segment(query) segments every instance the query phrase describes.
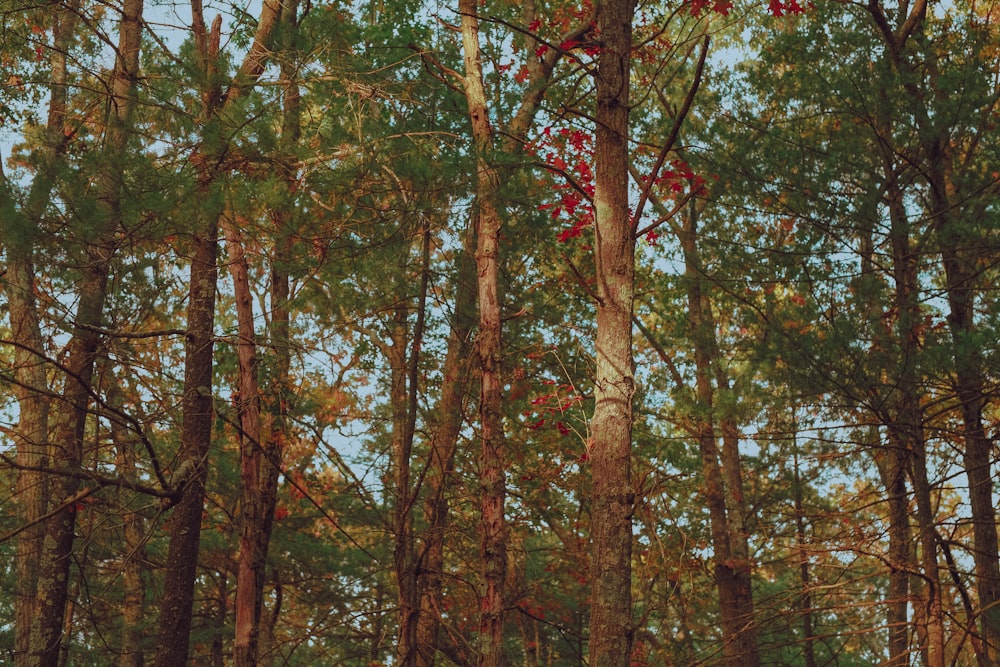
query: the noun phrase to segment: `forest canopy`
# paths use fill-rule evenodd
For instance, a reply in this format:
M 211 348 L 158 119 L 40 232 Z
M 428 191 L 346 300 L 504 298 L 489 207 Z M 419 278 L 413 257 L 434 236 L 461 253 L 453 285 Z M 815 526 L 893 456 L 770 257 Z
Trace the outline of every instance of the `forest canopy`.
M 1000 555 L 996 500 L 1000 317 L 1000 5 L 992 0 L 449 0 L 266 0 L 244 4 L 201 0 L 3 0 L 0 24 L 0 663 L 23 667 L 421 666 L 538 667 L 1000 665 Z

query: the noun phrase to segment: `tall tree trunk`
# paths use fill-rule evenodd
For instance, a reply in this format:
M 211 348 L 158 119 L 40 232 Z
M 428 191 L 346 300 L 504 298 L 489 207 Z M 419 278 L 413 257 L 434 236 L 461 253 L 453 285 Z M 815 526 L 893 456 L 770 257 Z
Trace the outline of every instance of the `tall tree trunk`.
M 237 349 L 238 371 L 237 407 L 240 427 L 238 439 L 240 456 L 239 544 L 235 616 L 234 663 L 237 667 L 252 667 L 256 664 L 267 550 L 273 518 L 273 506 L 269 508 L 268 497 L 273 495 L 273 490 L 265 487 L 268 467 L 273 464 L 264 458 L 264 433 L 271 430 L 262 428 L 261 394 L 258 379 L 256 334 L 254 330 L 253 298 L 249 278 L 249 268 L 241 237 L 233 221 L 224 216 L 222 222 L 228 253 L 237 314 Z
M 937 558 L 937 541 L 931 485 L 928 476 L 928 454 L 923 429 L 923 412 L 919 396 L 917 362 L 920 349 L 919 329 L 921 325 L 918 249 L 913 247 L 912 231 L 900 178 L 899 160 L 896 147 L 892 144 L 894 107 L 885 88 L 878 91 L 877 120 L 878 142 L 885 178 L 885 193 L 890 219 L 889 237 L 895 293 L 896 332 L 899 355 L 890 429 L 890 442 L 896 441 L 906 456 L 916 502 L 923 589 L 926 593 L 921 614 L 924 620 L 925 644 L 922 648 L 928 667 L 942 667 L 945 663 L 945 640 L 943 595 Z M 927 9 L 927 0 L 918 0 L 896 17 L 897 25 L 891 26 L 879 3 L 869 3 L 868 9 L 885 47 L 883 60 L 901 78 L 899 83 L 909 94 L 910 107 L 922 132 L 923 150 L 933 166 L 942 157 L 936 147 L 922 92 L 916 88 L 920 77 L 915 75 L 907 50 L 910 37 L 922 33 Z
M 906 483 L 909 456 L 894 437 L 887 445 L 880 444 L 880 437 L 876 427 L 871 436 L 875 461 L 886 493 L 889 541 L 887 560 L 890 569 L 887 596 L 887 612 L 889 667 L 906 667 L 910 661 L 908 604 L 910 593 L 910 579 L 912 568 L 910 552 L 912 541 L 910 522 L 909 501 Z
M 206 206 L 190 244 L 192 251 L 185 351 L 184 388 L 182 402 L 181 450 L 172 483 L 181 496 L 172 513 L 166 571 L 164 576 L 155 667 L 174 667 L 187 664 L 194 592 L 200 542 L 209 449 L 211 444 L 214 417 L 213 402 L 213 361 L 217 268 L 217 230 L 219 211 L 216 202 L 218 195 L 210 185 L 202 190 Z
M 1000 555 L 991 469 L 992 443 L 984 428 L 983 411 L 987 401 L 981 348 L 976 339 L 975 306 L 977 291 L 981 289 L 975 265 L 982 240 L 971 232 L 967 219 L 982 219 L 981 209 L 965 210 L 968 218 L 962 218 L 961 209 L 952 204 L 960 200 L 950 174 L 954 158 L 947 137 L 936 138 L 925 146 L 929 158 L 926 173 L 930 187 L 930 216 L 937 221 L 936 240 L 942 257 L 949 310 L 947 317 L 951 339 L 956 391 L 963 426 L 964 460 L 973 525 L 973 555 L 980 614 L 980 626 L 988 664 L 1000 664 Z
M 428 491 L 424 505 L 427 525 L 418 561 L 418 578 L 420 594 L 420 608 L 417 631 L 417 667 L 433 667 L 439 639 L 444 567 L 444 542 L 447 531 L 449 507 L 448 492 L 454 472 L 454 457 L 463 421 L 465 401 L 469 390 L 471 338 L 475 328 L 476 285 L 474 265 L 470 248 L 475 246 L 474 227 L 470 226 L 465 243 L 467 248 L 456 256 L 456 288 L 451 327 L 442 373 L 442 384 L 430 440 L 428 469 L 424 483 Z
M 893 263 L 892 268 L 895 291 L 896 331 L 899 358 L 896 375 L 890 442 L 896 442 L 907 456 L 916 505 L 922 569 L 927 597 L 925 601 L 928 667 L 945 667 L 944 646 L 945 642 L 943 600 L 937 557 L 937 541 L 931 490 L 928 475 L 926 443 L 923 430 L 923 410 L 920 404 L 917 368 L 917 360 L 920 353 L 919 328 L 922 322 L 920 311 L 918 275 L 918 255 L 912 244 L 910 226 L 895 168 L 895 157 L 886 150 L 883 154 L 887 182 L 886 191 L 890 220 L 890 243 Z
M 705 500 L 709 510 L 711 528 L 715 579 L 718 590 L 724 661 L 728 667 L 740 667 L 756 658 L 756 641 L 750 650 L 744 647 L 743 637 L 748 621 L 752 623 L 752 616 L 744 617 L 748 602 L 743 599 L 749 596 L 749 570 L 743 585 L 738 559 L 734 551 L 733 529 L 731 517 L 735 510 L 727 506 L 727 490 L 714 422 L 715 404 L 713 381 L 713 352 L 714 326 L 709 298 L 704 292 L 704 277 L 697 247 L 697 210 L 692 205 L 684 216 L 684 226 L 678 237 L 684 256 L 687 293 L 689 335 L 694 349 L 697 407 L 695 431 L 698 438 L 702 467 Z
M 492 163 L 495 146 L 484 85 L 479 43 L 478 4 L 475 0 L 459 0 L 463 41 L 465 74 L 464 84 L 476 155 L 476 196 L 475 207 L 477 286 L 479 310 L 479 331 L 477 346 L 480 374 L 480 425 L 482 445 L 479 467 L 481 495 L 480 547 L 482 572 L 480 597 L 479 652 L 478 664 L 482 667 L 505 667 L 507 661 L 503 648 L 503 631 L 506 601 L 504 587 L 507 570 L 507 531 L 504 514 L 505 492 L 505 438 L 502 421 L 503 393 L 501 374 L 502 345 L 501 340 L 501 310 L 498 292 L 500 217 L 497 200 L 499 177 Z
M 45 353 L 35 297 L 34 246 L 56 177 L 58 163 L 64 154 L 70 132 L 66 131 L 67 85 L 67 52 L 75 21 L 71 9 L 53 12 L 53 47 L 50 52 L 51 81 L 48 113 L 43 144 L 37 152 L 39 166 L 30 187 L 27 201 L 21 211 L 16 208 L 10 186 L 5 175 L 0 175 L 0 215 L 7 225 L 5 237 L 7 263 L 4 283 L 8 304 L 12 340 L 15 345 L 13 360 L 14 391 L 18 402 L 19 421 L 14 438 L 18 465 L 37 468 L 48 464 L 49 411 L 48 380 L 43 360 Z M 14 604 L 15 618 L 14 662 L 16 667 L 28 666 L 32 624 L 39 611 L 36 597 L 45 526 L 41 521 L 48 506 L 48 478 L 44 473 L 26 468 L 19 470 L 15 484 L 17 521 L 28 528 L 17 535 L 15 545 L 17 579 Z
M 123 490 L 122 527 L 124 539 L 121 570 L 122 574 L 123 596 L 121 608 L 123 623 L 119 667 L 142 667 L 144 662 L 142 623 L 145 609 L 145 588 L 143 582 L 143 564 L 145 557 L 142 516 L 130 506 L 130 500 Z M 122 478 L 131 481 L 138 481 L 136 452 L 122 421 L 112 417 L 110 428 L 112 442 L 115 448 L 117 469 Z M 112 369 L 108 368 L 105 374 L 105 381 L 108 405 L 121 412 L 125 403 L 119 379 Z
M 49 406 L 46 371 L 42 361 L 44 350 L 34 296 L 34 279 L 30 248 L 15 250 L 8 245 L 6 288 L 13 340 L 16 346 L 14 353 L 14 390 L 17 398 L 19 422 L 15 431 L 16 464 L 26 467 L 18 471 L 15 490 L 17 524 L 29 527 L 16 537 L 15 645 L 14 664 L 19 667 L 27 664 L 32 622 L 36 614 L 37 569 L 41 556 L 44 525 L 40 521 L 46 510 L 48 481 L 44 474 L 30 469 L 44 466 L 48 460 L 47 454 Z
M 815 652 L 815 635 L 812 602 L 812 585 L 809 556 L 809 542 L 807 532 L 807 521 L 804 504 L 798 441 L 797 425 L 793 415 L 792 443 L 793 447 L 793 500 L 796 534 L 796 544 L 799 555 L 799 581 L 801 590 L 798 603 L 802 625 L 802 648 L 805 667 L 817 667 Z
M 635 229 L 629 210 L 629 98 L 634 0 L 608 0 L 597 5 L 597 26 L 602 42 L 597 74 L 595 161 L 595 191 L 597 310 L 596 315 L 595 406 L 591 424 L 590 458 L 593 478 L 591 516 L 592 555 L 590 577 L 592 583 L 589 658 L 591 667 L 624 667 L 629 664 L 633 639 L 631 578 L 632 524 L 634 497 L 631 475 L 632 401 L 635 388 L 632 342 L 632 313 L 634 297 Z
M 130 133 L 139 63 L 142 0 L 130 0 L 124 4 L 115 63 L 109 85 L 110 95 L 102 151 L 105 161 L 97 177 L 98 192 L 96 241 L 84 247 L 78 306 L 65 364 L 66 376 L 62 395 L 63 409 L 51 426 L 52 460 L 67 471 L 79 470 L 83 461 L 85 430 L 89 412 L 95 362 L 101 337 L 98 331 L 102 321 L 111 264 L 116 247 L 115 235 L 122 217 L 122 167 L 115 159 L 125 154 Z M 78 477 L 69 475 L 55 479 L 51 492 L 62 505 L 48 522 L 38 570 L 37 607 L 31 630 L 29 666 L 54 667 L 60 661 L 60 646 L 65 635 L 66 607 L 78 504 L 72 500 L 80 491 L 81 483 Z M 61 32 L 72 27 L 71 10 L 58 21 L 56 42 L 66 40 Z
M 889 574 L 886 608 L 888 636 L 888 667 L 906 667 L 910 661 L 910 621 L 908 612 L 911 573 L 914 568 L 910 554 L 912 540 L 906 475 L 909 468 L 909 453 L 894 439 L 884 444 L 878 427 L 872 426 L 868 443 L 885 490 L 889 541 L 887 559 Z M 859 287 L 862 292 L 870 294 L 874 292 L 879 282 L 876 271 L 874 233 L 878 212 L 878 204 L 874 204 L 860 217 L 863 225 L 859 237 L 860 280 Z M 873 298 L 864 304 L 864 320 L 872 332 L 880 332 L 887 316 L 880 299 Z M 878 360 L 875 368 L 888 370 L 884 351 L 894 347 L 892 340 L 881 340 L 870 349 L 871 356 Z M 892 420 L 883 414 L 878 417 L 886 424 Z
M 219 223 L 222 215 L 220 165 L 229 147 L 225 134 L 234 104 L 262 74 L 270 52 L 272 36 L 281 16 L 283 5 L 280 0 L 264 0 L 252 44 L 224 94 L 219 79 L 218 59 L 221 34 L 221 16 L 216 16 L 210 31 L 204 21 L 202 0 L 191 0 L 193 41 L 200 68 L 202 108 L 200 119 L 202 142 L 200 153 L 194 157 L 198 174 L 198 193 L 203 204 L 190 239 L 191 259 L 182 415 L 181 449 L 174 477 L 180 499 L 173 511 L 155 662 L 155 667 L 176 667 L 187 663 L 193 602 L 207 474 L 207 460 L 212 438 L 213 412 L 213 360 Z
M 418 490 L 411 487 L 411 457 L 416 427 L 418 403 L 420 353 L 422 348 L 429 276 L 430 246 L 431 238 L 429 224 L 426 220 L 421 231 L 420 274 L 416 308 L 416 317 L 411 336 L 408 330 L 409 309 L 409 296 L 405 292 L 409 283 L 409 251 L 405 252 L 399 270 L 400 283 L 399 304 L 393 324 L 392 345 L 388 350 L 392 374 L 391 400 L 393 408 L 393 451 L 395 502 L 393 523 L 394 543 L 393 555 L 400 610 L 397 655 L 401 665 L 409 667 L 417 664 L 418 653 L 417 634 L 420 611 L 413 510 Z

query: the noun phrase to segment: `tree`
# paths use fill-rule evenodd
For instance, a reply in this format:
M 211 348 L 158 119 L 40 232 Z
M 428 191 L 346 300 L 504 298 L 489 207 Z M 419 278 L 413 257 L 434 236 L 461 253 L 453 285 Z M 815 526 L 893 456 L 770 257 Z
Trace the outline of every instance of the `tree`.
M 630 65 L 634 4 L 631 0 L 617 0 L 598 5 L 597 28 L 602 40 L 597 72 L 594 191 L 597 323 L 594 389 L 595 405 L 591 425 L 590 457 L 593 479 L 591 538 L 592 542 L 591 579 L 593 585 L 590 630 L 590 664 L 605 667 L 628 664 L 633 639 L 631 586 L 632 518 L 634 498 L 631 475 L 632 404 L 635 387 L 632 348 L 632 313 L 634 295 L 635 229 L 628 203 L 629 165 L 628 161 Z

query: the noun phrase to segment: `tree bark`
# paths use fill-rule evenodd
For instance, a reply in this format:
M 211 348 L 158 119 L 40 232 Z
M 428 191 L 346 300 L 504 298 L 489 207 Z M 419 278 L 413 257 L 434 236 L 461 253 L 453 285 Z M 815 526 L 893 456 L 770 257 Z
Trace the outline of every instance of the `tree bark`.
M 176 477 L 181 498 L 173 512 L 155 663 L 155 667 L 174 667 L 187 663 L 193 601 L 207 473 L 207 460 L 212 438 L 213 410 L 213 362 L 219 222 L 222 214 L 218 181 L 222 175 L 219 165 L 229 146 L 225 134 L 229 113 L 235 103 L 262 74 L 283 6 L 280 0 L 264 0 L 252 44 L 236 75 L 223 94 L 220 84 L 218 66 L 221 18 L 217 16 L 210 31 L 204 21 L 202 0 L 192 0 L 192 27 L 196 53 L 200 64 L 202 109 L 199 121 L 202 137 L 201 152 L 196 157 L 198 176 L 197 192 L 204 203 L 195 225 L 190 246 L 192 252 L 182 412 L 181 449 Z
M 697 209 L 692 206 L 684 216 L 683 228 L 678 235 L 684 258 L 687 289 L 689 335 L 694 350 L 697 408 L 694 431 L 697 435 L 701 457 L 705 500 L 709 510 L 714 558 L 714 573 L 719 596 L 723 662 L 730 667 L 759 664 L 753 621 L 753 611 L 745 533 L 740 540 L 733 516 L 746 510 L 742 503 L 742 481 L 737 469 L 735 482 L 726 479 L 722 454 L 719 449 L 715 425 L 715 388 L 712 383 L 713 368 L 719 361 L 714 343 L 715 333 L 710 301 L 704 289 L 704 277 L 697 245 Z M 734 508 L 726 482 L 739 484 L 740 505 Z M 727 424 L 732 439 L 735 427 L 730 419 Z
M 631 476 L 632 399 L 635 389 L 632 343 L 632 313 L 634 297 L 635 229 L 629 210 L 629 156 L 628 152 L 630 67 L 634 5 L 633 0 L 609 0 L 598 5 L 597 24 L 602 46 L 598 62 L 595 150 L 595 192 L 597 307 L 596 317 L 595 406 L 591 424 L 590 458 L 593 478 L 591 516 L 592 555 L 590 577 L 592 583 L 589 658 L 591 667 L 627 667 L 631 656 L 633 638 L 631 580 L 632 520 L 634 497 Z
M 400 664 L 410 667 L 417 664 L 417 633 L 420 611 L 413 510 L 418 489 L 411 488 L 411 458 L 417 419 L 420 351 L 422 345 L 427 293 L 429 279 L 430 229 L 425 225 L 421 235 L 421 255 L 419 290 L 416 307 L 416 320 L 411 334 L 409 328 L 410 298 L 406 293 L 409 283 L 409 247 L 403 251 L 398 269 L 397 300 L 390 336 L 393 345 L 384 345 L 384 351 L 389 360 L 391 379 L 390 398 L 393 418 L 392 441 L 392 456 L 394 479 L 393 533 L 394 537 L 393 558 L 399 605 L 399 626 L 396 651 Z
M 163 586 L 155 667 L 174 667 L 187 664 L 195 579 L 197 570 L 209 448 L 211 444 L 214 416 L 212 387 L 213 383 L 214 318 L 215 310 L 217 270 L 217 239 L 218 209 L 207 208 L 203 213 L 198 230 L 193 234 L 185 352 L 184 389 L 182 403 L 181 449 L 172 482 L 181 496 L 172 513 L 167 563 Z M 207 187 L 202 191 L 207 202 L 212 202 L 215 194 Z
M 482 446 L 479 464 L 481 501 L 480 544 L 482 578 L 480 594 L 479 649 L 478 664 L 482 667 L 503 667 L 508 663 L 503 648 L 506 599 L 504 586 L 507 570 L 507 531 L 504 514 L 505 492 L 505 439 L 502 420 L 503 390 L 501 375 L 502 346 L 501 331 L 501 310 L 498 292 L 500 217 L 497 200 L 499 177 L 492 163 L 495 144 L 484 85 L 479 43 L 478 4 L 475 0 L 459 0 L 465 69 L 464 85 L 476 156 L 476 196 L 474 214 L 477 241 L 476 254 L 479 327 L 477 346 L 480 375 L 480 425 Z
M 67 142 L 66 112 L 67 104 L 67 50 L 74 22 L 71 11 L 58 11 L 53 14 L 53 45 L 50 62 L 52 77 L 44 142 L 37 152 L 39 166 L 31 184 L 27 201 L 22 209 L 17 210 L 9 182 L 2 175 L 2 207 L 0 213 L 7 226 L 5 237 L 7 263 L 4 283 L 8 304 L 12 341 L 15 346 L 13 357 L 14 392 L 18 402 L 19 422 L 14 434 L 17 464 L 27 467 L 18 471 L 15 487 L 17 523 L 30 527 L 17 535 L 15 543 L 17 581 L 14 602 L 15 629 L 14 652 L 14 667 L 28 666 L 32 625 L 38 610 L 36 597 L 45 526 L 40 520 L 46 513 L 48 502 L 48 477 L 40 471 L 27 469 L 43 467 L 48 463 L 49 412 L 48 379 L 43 361 L 45 353 L 35 297 L 34 246 L 56 177 L 57 164 L 64 154 Z
M 238 437 L 240 456 L 239 544 L 235 617 L 234 664 L 238 667 L 252 667 L 256 665 L 267 551 L 273 519 L 273 503 L 274 489 L 267 487 L 268 469 L 273 463 L 265 459 L 263 438 L 267 429 L 262 428 L 261 394 L 258 380 L 256 335 L 254 329 L 253 299 L 249 278 L 249 268 L 240 234 L 231 220 L 224 216 L 222 222 L 226 240 L 237 314 L 237 349 L 238 371 L 237 406 L 240 428 Z
M 448 493 L 454 471 L 454 458 L 463 422 L 465 401 L 469 391 L 471 339 L 475 327 L 476 283 L 471 251 L 467 249 L 457 254 L 456 288 L 453 318 L 442 373 L 443 378 L 440 397 L 435 411 L 436 417 L 430 440 L 428 471 L 424 482 L 428 491 L 424 505 L 427 524 L 418 562 L 418 588 L 420 592 L 420 609 L 417 628 L 417 667 L 433 667 L 439 639 L 443 595 L 444 543 L 448 525 L 449 504 Z M 466 241 L 467 248 L 475 247 L 474 228 L 470 227 Z
M 124 549 L 121 566 L 123 594 L 121 609 L 123 625 L 121 636 L 119 667 L 142 667 L 144 662 L 142 623 L 145 610 L 145 590 L 143 578 L 145 554 L 143 534 L 144 522 L 141 514 L 131 507 L 129 495 L 123 491 L 122 518 L 122 532 Z M 135 481 L 137 477 L 137 455 L 124 424 L 121 420 L 112 417 L 110 426 L 111 440 L 115 449 L 117 470 L 123 478 Z M 125 402 L 119 378 L 109 364 L 104 373 L 104 383 L 109 406 L 119 411 L 124 410 Z
M 65 364 L 65 377 L 62 397 L 63 409 L 53 423 L 50 438 L 53 462 L 67 470 L 78 470 L 83 462 L 85 433 L 91 399 L 93 374 L 101 337 L 98 331 L 102 321 L 109 273 L 117 242 L 115 236 L 122 217 L 122 166 L 114 160 L 125 154 L 130 133 L 139 61 L 142 0 L 131 0 L 124 4 L 119 29 L 119 41 L 112 77 L 102 153 L 105 160 L 96 178 L 98 192 L 96 241 L 85 245 L 83 255 L 77 311 Z M 63 505 L 47 523 L 39 564 L 35 615 L 31 628 L 29 666 L 53 667 L 59 663 L 61 644 L 66 635 L 68 590 L 77 512 L 83 508 L 71 500 L 80 492 L 81 478 L 69 475 L 53 480 L 52 493 Z M 73 23 L 73 8 L 59 13 L 55 30 L 57 48 L 66 46 Z M 63 59 L 60 76 L 65 82 L 65 63 Z

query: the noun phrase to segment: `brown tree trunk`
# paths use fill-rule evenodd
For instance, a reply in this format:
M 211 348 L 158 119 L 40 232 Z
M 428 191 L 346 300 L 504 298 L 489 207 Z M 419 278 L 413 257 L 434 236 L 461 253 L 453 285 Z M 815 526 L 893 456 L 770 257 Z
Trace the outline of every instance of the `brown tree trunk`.
M 591 667 L 626 667 L 630 661 L 633 636 L 631 582 L 632 520 L 634 497 L 631 475 L 632 400 L 635 389 L 632 343 L 632 313 L 634 297 L 635 229 L 629 212 L 629 98 L 634 0 L 609 0 L 598 5 L 597 27 L 603 43 L 598 62 L 595 149 L 595 193 L 597 309 L 596 315 L 595 406 L 591 424 L 590 458 L 593 478 L 591 516 L 592 557 L 589 577 L 592 583 L 589 658 Z
M 482 573 L 480 596 L 479 651 L 478 664 L 482 667 L 503 667 L 508 663 L 503 649 L 507 560 L 506 527 L 504 514 L 505 492 L 505 439 L 502 422 L 503 390 L 501 375 L 502 344 L 501 339 L 501 311 L 498 292 L 500 218 L 497 201 L 499 179 L 492 162 L 495 147 L 484 84 L 479 44 L 478 3 L 474 0 L 459 0 L 465 71 L 464 84 L 476 155 L 476 196 L 474 216 L 477 242 L 476 253 L 479 330 L 477 345 L 481 383 L 480 404 L 480 425 L 482 445 L 479 467 L 481 498 L 480 546 Z
M 0 175 L 0 216 L 10 224 L 8 238 L 4 239 L 7 261 L 4 284 L 8 303 L 12 340 L 14 344 L 13 361 L 14 392 L 18 402 L 18 423 L 14 436 L 17 464 L 37 468 L 48 464 L 49 406 L 48 383 L 44 359 L 45 352 L 35 298 L 34 245 L 56 176 L 57 165 L 65 151 L 68 133 L 66 129 L 67 87 L 67 49 L 74 21 L 72 11 L 58 11 L 53 14 L 53 46 L 50 63 L 52 75 L 48 113 L 43 146 L 37 151 L 39 166 L 31 184 L 26 205 L 19 211 L 5 176 Z M 16 517 L 19 525 L 29 526 L 15 537 L 16 566 L 14 663 L 16 667 L 28 665 L 32 624 L 39 610 L 36 601 L 39 563 L 41 559 L 45 525 L 40 522 L 48 506 L 48 477 L 38 470 L 20 469 L 15 484 Z
M 416 490 L 411 488 L 411 458 L 417 418 L 420 351 L 422 344 L 429 276 L 430 230 L 426 226 L 422 231 L 419 291 L 416 309 L 416 321 L 411 335 L 409 329 L 409 298 L 406 293 L 409 283 L 409 247 L 402 252 L 398 270 L 397 305 L 390 335 L 392 345 L 381 345 L 389 360 L 391 377 L 390 399 L 393 418 L 392 441 L 393 484 L 394 488 L 393 529 L 394 541 L 393 558 L 399 605 L 399 626 L 396 649 L 397 657 L 401 665 L 412 666 L 417 663 L 417 632 L 420 610 L 420 596 L 418 585 L 413 509 L 416 498 Z
M 917 366 L 920 344 L 918 329 L 922 322 L 920 311 L 918 275 L 918 253 L 912 246 L 910 227 L 901 190 L 894 169 L 895 157 L 886 152 L 884 156 L 887 183 L 886 190 L 890 219 L 890 239 L 897 320 L 896 330 L 899 360 L 895 387 L 890 442 L 897 442 L 907 457 L 916 505 L 923 579 L 928 596 L 925 601 L 928 667 L 945 667 L 944 647 L 945 643 L 943 599 L 937 557 L 936 527 L 927 466 L 927 451 L 923 428 L 923 411 L 920 405 Z
M 217 181 L 221 175 L 217 168 L 228 147 L 223 135 L 224 123 L 235 103 L 260 76 L 266 63 L 274 31 L 279 21 L 283 6 L 279 0 L 264 0 L 253 41 L 244 60 L 225 93 L 221 89 L 218 70 L 221 18 L 217 16 L 210 31 L 205 24 L 201 0 L 192 0 L 192 27 L 195 50 L 203 78 L 201 94 L 203 107 L 200 119 L 203 143 L 197 159 L 199 196 L 204 203 L 192 234 L 190 246 L 192 252 L 182 412 L 181 450 L 174 476 L 180 499 L 173 512 L 160 618 L 155 667 L 176 667 L 187 663 L 194 591 L 207 472 L 207 459 L 211 443 L 213 419 L 213 358 L 219 222 L 222 214 Z
M 715 402 L 712 381 L 714 357 L 714 325 L 709 298 L 704 292 L 704 277 L 697 247 L 697 211 L 694 206 L 684 216 L 684 229 L 678 234 L 684 257 L 688 299 L 688 322 L 690 338 L 694 349 L 697 407 L 696 427 L 701 457 L 705 500 L 709 510 L 714 558 L 714 571 L 719 598 L 724 663 L 732 667 L 759 663 L 752 623 L 752 600 L 750 596 L 749 563 L 747 557 L 742 564 L 735 550 L 740 541 L 734 538 L 733 514 L 745 510 L 728 507 L 727 488 L 714 424 Z M 742 539 L 745 554 L 746 539 L 745 534 Z
M 889 541 L 887 559 L 889 568 L 886 610 L 887 616 L 889 667 L 904 667 L 910 663 L 910 622 L 908 614 L 911 574 L 914 568 L 910 554 L 912 540 L 906 475 L 909 468 L 909 453 L 894 439 L 884 444 L 877 425 L 870 428 L 869 445 L 885 491 Z M 878 213 L 875 206 L 862 219 L 863 226 L 859 239 L 859 249 L 862 290 L 874 290 L 877 284 L 873 231 Z M 881 330 L 887 312 L 874 299 L 865 305 L 864 318 L 871 330 L 877 332 Z M 890 337 L 871 346 L 870 354 L 880 361 L 875 364 L 877 369 L 887 368 L 888 361 L 882 352 L 895 346 Z M 878 415 L 883 422 L 892 421 L 885 415 Z
M 910 580 L 912 568 L 910 553 L 912 542 L 906 475 L 909 457 L 907 452 L 900 448 L 895 438 L 886 445 L 879 444 L 880 438 L 877 429 L 873 429 L 872 443 L 875 447 L 874 456 L 886 493 L 889 541 L 887 560 L 890 569 L 887 596 L 887 611 L 889 667 L 905 667 L 910 661 L 908 604 L 910 593 Z
M 792 429 L 793 449 L 793 500 L 795 516 L 796 544 L 799 554 L 799 581 L 801 590 L 798 603 L 802 624 L 802 648 L 805 667 L 817 667 L 815 652 L 814 620 L 812 605 L 812 585 L 809 556 L 809 541 L 807 533 L 807 520 L 804 505 L 803 483 L 801 479 L 797 426 Z
M 428 471 L 424 483 L 427 489 L 425 512 L 427 524 L 418 562 L 418 577 L 420 600 L 416 642 L 418 667 L 433 667 L 439 641 L 444 565 L 444 541 L 447 530 L 449 508 L 448 491 L 454 471 L 454 457 L 463 422 L 465 401 L 469 390 L 471 338 L 475 327 L 476 284 L 471 252 L 466 250 L 457 255 L 457 279 L 454 312 L 442 374 L 443 378 L 440 397 L 435 411 L 436 417 L 430 440 Z M 470 227 L 466 242 L 467 248 L 475 245 L 474 229 Z
M 274 464 L 265 457 L 263 437 L 271 431 L 269 418 L 267 428 L 262 427 L 261 393 L 258 380 L 256 335 L 254 329 L 253 299 L 249 279 L 249 268 L 240 235 L 232 221 L 223 216 L 222 226 L 225 232 L 237 314 L 238 399 L 240 466 L 240 498 L 238 524 L 240 529 L 235 616 L 234 662 L 237 667 L 253 667 L 256 663 L 267 553 L 272 525 L 275 489 L 267 485 L 270 479 L 278 479 L 268 471 Z
M 185 352 L 184 390 L 182 401 L 181 449 L 172 480 L 174 487 L 182 495 L 172 512 L 167 564 L 163 585 L 155 667 L 174 667 L 187 664 L 195 580 L 197 569 L 209 449 L 211 444 L 214 415 L 213 402 L 213 369 L 214 323 L 217 271 L 217 225 L 219 210 L 208 207 L 203 213 L 199 229 L 193 234 Z M 215 193 L 206 187 L 204 201 L 211 202 Z
M 52 425 L 52 459 L 56 465 L 70 471 L 80 469 L 83 459 L 85 430 L 89 412 L 95 362 L 101 337 L 97 332 L 102 321 L 108 278 L 115 249 L 115 233 L 121 223 L 122 173 L 120 165 L 112 159 L 125 153 L 129 136 L 139 62 L 142 0 L 131 0 L 124 5 L 119 30 L 119 43 L 109 88 L 111 92 L 102 151 L 107 161 L 97 177 L 99 222 L 96 232 L 97 242 L 86 245 L 81 273 L 79 299 L 72 337 L 68 346 L 61 411 Z M 39 565 L 35 616 L 31 629 L 29 666 L 52 667 L 58 664 L 66 617 L 66 608 L 78 502 L 71 501 L 81 490 L 80 478 L 66 475 L 53 481 L 52 493 L 63 505 L 48 522 Z M 61 32 L 72 28 L 71 10 L 58 21 L 56 41 L 68 39 Z
M 119 667 L 142 667 L 144 662 L 141 626 L 145 609 L 145 588 L 143 582 L 143 564 L 145 556 L 142 515 L 131 508 L 127 495 L 124 499 L 121 518 L 124 543 L 124 551 L 122 555 L 122 574 L 123 596 L 121 608 L 123 623 Z M 137 482 L 137 459 L 135 449 L 121 420 L 112 417 L 110 428 L 112 442 L 115 448 L 117 469 L 122 478 Z M 108 404 L 120 412 L 124 407 L 123 392 L 117 376 L 112 369 L 108 368 L 105 375 L 105 381 Z
M 936 238 L 942 256 L 949 312 L 947 317 L 952 343 L 952 355 L 955 373 L 955 391 L 959 401 L 964 443 L 964 466 L 967 477 L 973 529 L 973 553 L 977 594 L 979 599 L 981 633 L 988 664 L 1000 664 L 1000 555 L 991 470 L 992 443 L 984 428 L 983 411 L 987 401 L 981 348 L 976 339 L 975 308 L 976 293 L 981 289 L 975 265 L 981 240 L 973 234 L 952 202 L 960 200 L 950 177 L 951 151 L 942 137 L 939 147 L 927 146 L 934 158 L 926 171 L 930 186 L 931 216 L 937 221 Z M 979 209 L 966 212 L 971 217 L 982 217 Z
M 16 458 L 18 465 L 27 467 L 17 472 L 15 499 L 18 524 L 29 527 L 16 537 L 15 647 L 14 660 L 15 667 L 21 667 L 27 664 L 32 621 L 36 614 L 37 569 L 41 557 L 44 526 L 40 521 L 46 510 L 48 481 L 45 474 L 27 469 L 47 465 L 49 406 L 46 372 L 41 357 L 44 351 L 34 296 L 34 280 L 30 248 L 15 250 L 8 245 L 8 253 L 6 290 L 12 330 L 11 335 L 16 347 L 14 353 L 14 390 L 17 398 L 19 422 L 15 431 Z

